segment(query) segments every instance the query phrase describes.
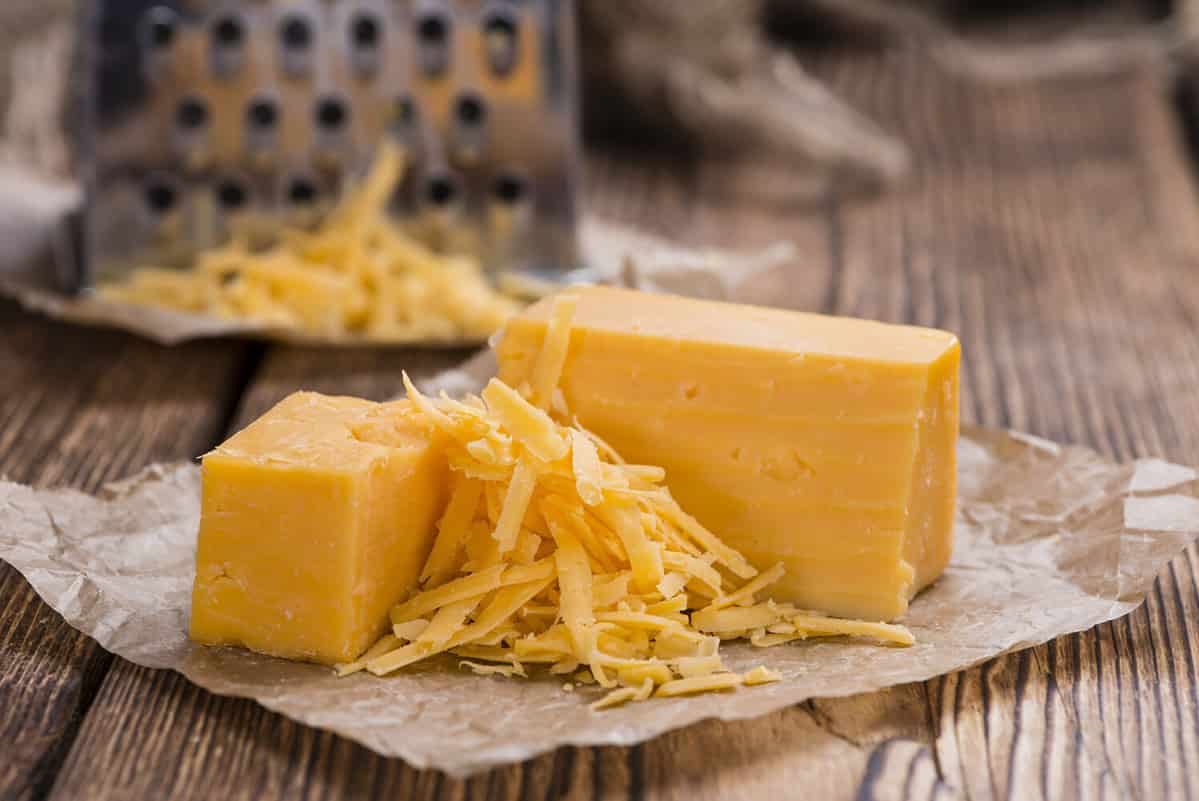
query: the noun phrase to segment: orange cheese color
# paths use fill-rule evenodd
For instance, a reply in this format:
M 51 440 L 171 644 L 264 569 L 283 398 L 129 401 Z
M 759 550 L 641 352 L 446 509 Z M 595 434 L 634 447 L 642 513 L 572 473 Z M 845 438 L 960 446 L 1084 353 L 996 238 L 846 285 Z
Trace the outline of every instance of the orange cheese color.
M 953 335 L 941 331 L 604 288 L 581 289 L 560 386 L 569 410 L 629 460 L 665 467 L 668 486 L 683 507 L 763 570 L 782 560 L 787 574 L 771 591 L 775 599 L 842 616 L 886 621 L 903 615 L 912 596 L 941 575 L 952 551 L 958 423 L 959 344 Z M 516 387 L 529 380 L 546 328 L 551 303 L 544 300 L 509 322 L 497 347 L 501 379 Z
M 407 401 L 384 405 L 354 398 L 295 393 L 203 458 L 202 509 L 190 633 L 193 641 L 215 645 L 239 645 L 264 653 L 331 664 L 352 661 L 386 629 L 388 609 L 413 587 L 432 544 L 435 520 L 444 505 L 448 478 L 443 452 L 419 423 L 407 418 Z

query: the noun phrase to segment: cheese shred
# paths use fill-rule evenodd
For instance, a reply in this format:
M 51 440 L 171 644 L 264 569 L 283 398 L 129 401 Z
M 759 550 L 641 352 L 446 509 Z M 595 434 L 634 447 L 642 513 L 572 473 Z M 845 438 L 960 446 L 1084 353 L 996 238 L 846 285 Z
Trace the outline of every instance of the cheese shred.
M 495 288 L 474 256 L 438 254 L 397 227 L 386 208 L 404 173 L 404 153 L 396 144 L 381 145 L 371 170 L 312 231 L 251 220 L 236 221 L 229 243 L 201 252 L 187 270 L 141 265 L 120 281 L 99 286 L 98 296 L 113 302 L 163 307 L 230 320 L 243 320 L 267 329 L 291 331 L 324 340 L 360 340 L 386 342 L 484 340 L 520 308 L 519 301 Z M 264 232 L 272 235 L 262 244 Z
M 556 301 L 532 385 L 514 389 L 494 379 L 480 395 L 463 401 L 425 396 L 404 376 L 409 397 L 430 428 L 447 435 L 448 461 L 457 478 L 422 577 L 422 588 L 390 611 L 393 629 L 356 662 L 339 667 L 339 675 L 364 669 L 379 676 L 441 653 L 454 653 L 460 666 L 482 675 L 526 677 L 526 664 L 543 665 L 551 675 L 570 675 L 577 684 L 597 684 L 608 692 L 590 705 L 595 711 L 650 698 L 723 691 L 781 680 L 781 675 L 762 666 L 738 674 L 725 667 L 719 652 L 720 640 L 743 638 L 760 647 L 813 637 L 849 636 L 908 646 L 914 639 L 903 626 L 837 619 L 757 597 L 785 574 L 781 563 L 759 573 L 748 560 L 680 508 L 667 490 L 661 468 L 627 464 L 606 444 L 579 426 L 553 402 L 568 346 L 574 298 L 566 294 Z

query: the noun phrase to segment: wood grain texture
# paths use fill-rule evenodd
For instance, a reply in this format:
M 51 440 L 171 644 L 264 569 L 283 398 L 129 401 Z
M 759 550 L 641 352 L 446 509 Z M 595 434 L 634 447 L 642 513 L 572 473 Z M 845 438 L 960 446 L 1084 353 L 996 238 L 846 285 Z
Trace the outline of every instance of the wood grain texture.
M 426 350 L 403 348 L 368 349 L 348 348 L 331 352 L 311 347 L 275 347 L 267 353 L 242 397 L 232 422 L 235 430 L 248 424 L 288 394 L 301 389 L 382 400 L 396 397 L 404 392 L 402 377 L 404 371 L 418 380 L 457 364 L 474 352 L 469 348 Z
M 748 246 L 790 237 L 799 245 L 796 262 L 765 278 L 754 296 L 764 302 L 951 328 L 964 343 L 963 410 L 966 420 L 1021 428 L 1056 439 L 1087 444 L 1119 459 L 1148 454 L 1199 463 L 1199 291 L 1193 278 L 1199 255 L 1199 205 L 1164 88 L 1152 74 L 985 91 L 941 76 L 916 53 L 826 55 L 814 68 L 869 112 L 916 144 L 917 176 L 903 191 L 875 200 L 816 201 L 795 192 L 781 165 L 679 165 L 613 154 L 596 156 L 590 164 L 590 208 L 685 240 Z M 212 696 L 177 677 L 117 663 L 105 678 L 49 798 L 103 798 L 726 799 L 1188 798 L 1197 796 L 1199 596 L 1194 550 L 1174 561 L 1145 606 L 1125 619 L 927 683 L 846 699 L 809 702 L 751 722 L 700 724 L 630 749 L 568 749 L 461 783 L 384 759 L 334 736 L 291 723 L 246 701 Z M 435 368 L 451 357 L 413 352 L 333 352 L 287 349 L 268 352 L 237 414 L 245 422 L 292 389 L 307 387 L 385 397 L 397 392 L 399 369 Z
M 1096 84 L 1074 83 L 1029 91 L 983 92 L 941 81 L 934 92 L 893 58 L 879 62 L 871 86 L 885 100 L 902 96 L 893 77 L 903 75 L 905 90 L 917 103 L 937 97 L 914 116 L 906 100 L 886 117 L 909 136 L 920 136 L 938 156 L 926 162 L 903 201 L 845 208 L 840 219 L 845 247 L 835 311 L 947 327 L 960 332 L 964 345 L 964 417 L 1089 445 L 1118 458 L 1153 454 L 1193 463 L 1199 455 L 1195 382 L 1199 377 L 1194 323 L 1199 296 L 1190 290 L 1199 249 L 1199 206 L 1164 88 L 1148 73 Z M 1195 797 L 1195 663 L 1199 637 L 1194 615 L 1194 550 L 1176 560 L 1145 606 L 1129 617 L 1086 633 L 929 683 L 935 755 L 943 780 L 973 798 Z
M 0 473 L 10 479 L 41 485 L 64 485 L 90 490 L 154 461 L 192 457 L 210 446 L 226 424 L 227 409 L 234 401 L 241 353 L 239 347 L 203 345 L 169 351 L 117 333 L 89 331 L 57 324 L 20 312 L 11 302 L 2 301 L 0 313 Z M 37 799 L 45 794 L 112 659 L 91 640 L 74 631 L 38 597 L 15 569 L 0 563 L 0 744 L 0 799 Z

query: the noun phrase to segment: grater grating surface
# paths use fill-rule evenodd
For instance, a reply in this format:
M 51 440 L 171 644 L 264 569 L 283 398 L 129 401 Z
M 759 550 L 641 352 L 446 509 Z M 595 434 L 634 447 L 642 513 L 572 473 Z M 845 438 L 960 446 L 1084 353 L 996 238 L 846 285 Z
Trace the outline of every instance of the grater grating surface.
M 232 229 L 266 241 L 279 224 L 311 225 L 367 170 L 380 141 L 390 138 L 404 145 L 409 165 L 388 206 L 398 225 L 439 249 L 477 254 L 490 270 L 527 270 L 551 277 L 576 267 L 575 230 L 579 150 L 573 4 L 568 0 L 152 0 L 98 0 L 84 16 L 89 93 L 82 147 L 87 196 L 84 218 L 84 253 L 76 272 L 61 279 L 71 292 L 117 279 L 138 266 L 186 266 L 197 253 L 226 241 Z

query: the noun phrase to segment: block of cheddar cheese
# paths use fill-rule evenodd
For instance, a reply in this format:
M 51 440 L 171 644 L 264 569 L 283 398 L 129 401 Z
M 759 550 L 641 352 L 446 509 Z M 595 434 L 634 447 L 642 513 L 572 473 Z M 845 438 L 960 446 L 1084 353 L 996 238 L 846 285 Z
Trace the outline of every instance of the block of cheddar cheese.
M 787 574 L 770 592 L 775 599 L 841 616 L 878 620 L 900 618 L 914 594 L 938 578 L 949 560 L 953 539 L 958 398 L 959 345 L 954 335 L 942 331 L 596 287 L 580 289 L 560 385 L 568 409 L 628 460 L 665 467 L 667 485 L 685 510 L 764 570 L 781 561 Z M 501 379 L 514 386 L 535 385 L 534 365 L 546 328 L 551 302 L 542 301 L 508 323 L 497 346 Z
M 445 502 L 448 476 L 443 448 L 431 439 L 424 426 L 408 418 L 407 400 L 389 404 L 303 392 L 293 394 L 203 458 L 202 507 L 190 631 L 192 639 L 209 645 L 240 645 L 267 654 L 332 664 L 353 660 L 386 630 L 388 609 L 413 587 L 432 543 L 435 521 Z

